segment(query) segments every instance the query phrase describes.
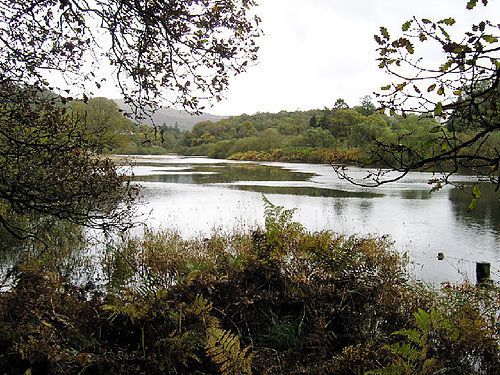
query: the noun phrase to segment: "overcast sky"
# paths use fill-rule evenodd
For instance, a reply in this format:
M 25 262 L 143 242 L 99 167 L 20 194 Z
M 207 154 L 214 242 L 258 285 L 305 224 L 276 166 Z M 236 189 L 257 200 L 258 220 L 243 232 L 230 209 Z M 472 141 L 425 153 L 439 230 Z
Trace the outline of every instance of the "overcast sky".
M 331 107 L 337 98 L 343 98 L 351 106 L 357 105 L 362 96 L 371 94 L 390 80 L 377 66 L 375 50 L 377 46 L 373 36 L 383 25 L 395 34 L 400 30 L 401 24 L 414 16 L 437 20 L 452 16 L 458 21 L 456 26 L 469 25 L 474 21 L 486 17 L 497 21 L 500 14 L 500 0 L 490 0 L 488 7 L 478 6 L 472 11 L 465 10 L 466 0 L 311 0 L 261 0 L 256 11 L 263 20 L 262 25 L 265 35 L 260 40 L 259 64 L 249 68 L 247 72 L 233 78 L 225 95 L 226 99 L 205 110 L 210 113 L 221 115 L 235 115 L 243 113 L 291 111 Z

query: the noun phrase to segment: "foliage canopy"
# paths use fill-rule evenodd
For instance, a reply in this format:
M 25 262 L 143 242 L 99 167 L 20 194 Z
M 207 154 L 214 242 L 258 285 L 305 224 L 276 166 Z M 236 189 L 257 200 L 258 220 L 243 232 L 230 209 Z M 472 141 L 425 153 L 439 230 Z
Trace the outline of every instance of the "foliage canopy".
M 81 86 L 87 81 L 92 81 L 98 88 L 106 77 L 99 77 L 110 73 L 102 67 L 109 63 L 114 69 L 114 73 L 125 100 L 141 111 L 147 106 L 155 105 L 160 97 L 170 105 L 179 104 L 188 110 L 197 111 L 200 104 L 198 97 L 202 92 L 220 100 L 220 93 L 227 87 L 229 76 L 242 72 L 249 63 L 255 60 L 258 49 L 254 40 L 260 33 L 258 28 L 259 18 L 250 16 L 250 8 L 257 4 L 252 0 L 180 0 L 157 1 L 99 0 L 91 2 L 80 0 L 44 0 L 40 1 L 0 0 L 0 32 L 0 79 L 18 83 L 31 83 L 46 89 L 57 89 L 54 82 L 48 82 L 46 71 L 58 71 L 71 83 Z

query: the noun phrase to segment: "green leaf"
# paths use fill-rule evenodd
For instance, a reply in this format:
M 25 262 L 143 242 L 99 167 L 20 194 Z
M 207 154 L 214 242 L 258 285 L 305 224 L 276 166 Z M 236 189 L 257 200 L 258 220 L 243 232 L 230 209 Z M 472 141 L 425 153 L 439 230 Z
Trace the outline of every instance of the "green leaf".
M 469 1 L 468 1 L 467 5 L 467 9 L 473 9 L 477 4 L 477 0 L 471 0 Z
M 440 95 L 444 95 L 444 88 L 442 86 L 438 89 L 437 94 Z
M 410 20 L 410 21 L 405 22 L 402 27 L 402 31 L 408 31 L 413 21 L 414 20 Z
M 387 29 L 384 27 L 380 27 L 380 30 L 383 36 L 386 40 L 389 40 L 390 38 L 390 36 Z
M 472 199 L 469 206 L 468 205 L 467 211 L 469 211 L 469 212 L 475 209 L 475 208 L 477 204 L 477 199 Z
M 407 82 L 405 82 L 398 84 L 396 87 L 396 91 L 402 91 L 407 84 Z
M 389 85 L 381 87 L 381 91 L 382 90 L 386 91 L 391 89 L 392 86 L 389 84 Z
M 497 67 L 495 68 L 500 69 L 500 61 L 495 58 L 490 58 L 491 63 L 492 63 Z
M 449 26 L 451 26 L 456 23 L 455 19 L 454 19 L 450 17 L 451 18 L 444 19 L 439 21 L 438 23 L 445 24 Z
M 498 42 L 498 38 L 495 37 L 491 35 L 483 35 L 482 38 L 483 39 L 487 42 L 490 43 L 494 43 Z
M 459 90 L 455 90 L 453 93 L 453 94 L 458 96 L 461 95 L 462 91 L 462 89 L 457 89 Z
M 427 40 L 427 36 L 423 33 L 420 33 L 419 38 L 422 43 L 424 41 Z
M 429 92 L 433 91 L 436 87 L 436 84 L 433 84 L 429 86 L 427 90 Z
M 449 34 L 443 27 L 439 26 L 439 28 L 441 32 L 446 39 L 446 40 L 450 40 L 450 36 Z
M 437 143 L 438 139 L 436 138 L 434 139 L 432 139 L 427 141 L 422 145 L 427 148 L 431 147 Z M 432 131 L 434 129 L 431 129 L 431 133 Z
M 411 54 L 415 53 L 414 52 L 414 48 L 411 42 L 409 41 L 407 41 L 406 46 L 407 51 Z
M 429 131 L 431 133 L 437 133 L 441 131 L 442 129 L 442 127 L 438 125 L 439 126 L 436 126 Z
M 440 71 L 444 72 L 448 70 L 451 66 L 453 62 L 454 61 L 450 60 L 448 61 L 440 67 Z
M 442 103 L 440 102 L 438 102 L 435 107 L 434 112 L 435 116 L 441 116 L 442 114 L 443 109 L 442 107 Z
M 428 19 L 422 19 L 422 21 L 424 24 L 428 24 L 432 23 L 432 21 Z
M 481 192 L 478 185 L 475 185 L 473 189 L 473 196 L 477 199 L 479 199 L 481 196 Z

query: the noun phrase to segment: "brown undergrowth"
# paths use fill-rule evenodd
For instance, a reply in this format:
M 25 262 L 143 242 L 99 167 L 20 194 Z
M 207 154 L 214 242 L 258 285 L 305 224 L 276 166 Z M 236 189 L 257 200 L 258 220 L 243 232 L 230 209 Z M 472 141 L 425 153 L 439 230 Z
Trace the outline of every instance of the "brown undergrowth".
M 13 374 L 361 374 L 368 372 L 385 374 L 467 374 L 495 374 L 499 369 L 498 334 L 498 294 L 496 288 L 480 289 L 469 285 L 447 286 L 437 292 L 409 283 L 406 278 L 405 259 L 393 251 L 388 238 L 368 238 L 336 236 L 328 232 L 309 232 L 291 220 L 293 212 L 273 205 L 266 199 L 266 226 L 263 230 L 187 241 L 172 233 L 148 231 L 141 239 L 129 239 L 105 257 L 103 267 L 108 282 L 103 290 L 77 286 L 39 263 L 26 263 L 18 268 L 13 288 L 0 296 L 0 373 Z

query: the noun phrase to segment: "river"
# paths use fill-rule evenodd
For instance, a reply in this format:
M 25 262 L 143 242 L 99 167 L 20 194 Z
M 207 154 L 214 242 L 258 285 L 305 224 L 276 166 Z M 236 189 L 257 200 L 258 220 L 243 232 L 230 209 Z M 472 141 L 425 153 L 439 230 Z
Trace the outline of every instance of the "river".
M 264 224 L 264 206 L 262 198 L 263 193 L 273 204 L 296 209 L 294 219 L 312 231 L 328 230 L 347 235 L 390 235 L 396 250 L 409 255 L 411 272 L 417 278 L 433 284 L 449 281 L 475 280 L 475 261 L 486 261 L 492 264 L 492 278 L 500 281 L 500 202 L 491 185 L 481 185 L 482 196 L 475 210 L 467 213 L 471 197 L 472 176 L 454 175 L 454 182 L 466 186 L 462 189 L 449 186 L 431 194 L 428 182 L 433 174 L 414 172 L 397 182 L 376 188 L 361 188 L 339 179 L 330 166 L 300 163 L 242 162 L 170 155 L 130 157 L 135 180 L 142 185 L 140 212 L 142 219 L 148 226 L 159 229 L 172 229 L 187 237 L 208 236 L 215 231 L 248 230 Z M 349 172 L 362 177 L 367 171 L 352 166 Z M 437 260 L 437 253 L 444 253 L 444 260 Z

